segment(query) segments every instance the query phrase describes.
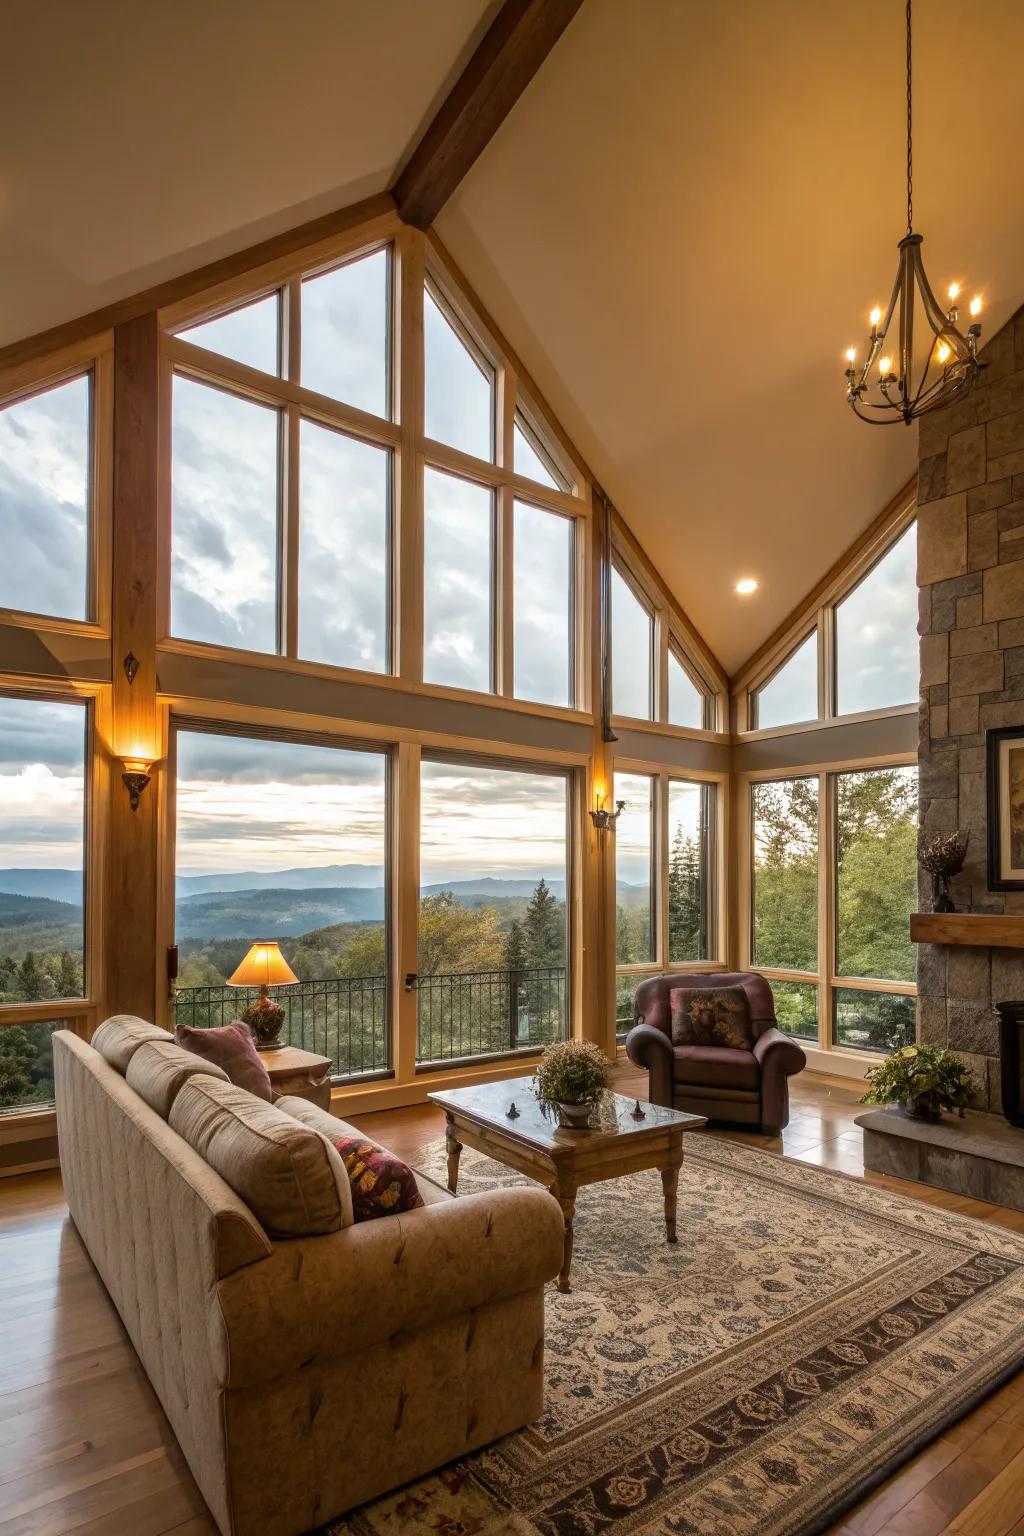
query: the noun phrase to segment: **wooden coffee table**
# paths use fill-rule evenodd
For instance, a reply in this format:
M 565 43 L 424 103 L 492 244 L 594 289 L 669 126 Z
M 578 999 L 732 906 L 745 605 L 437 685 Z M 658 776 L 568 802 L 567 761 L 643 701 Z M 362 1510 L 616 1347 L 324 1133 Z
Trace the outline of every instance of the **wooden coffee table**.
M 459 1156 L 465 1144 L 544 1184 L 559 1202 L 565 1222 L 565 1244 L 558 1289 L 568 1293 L 576 1194 L 582 1186 L 648 1169 L 658 1168 L 662 1179 L 667 1240 L 675 1244 L 678 1174 L 683 1160 L 683 1133 L 704 1127 L 706 1118 L 643 1102 L 636 1113 L 636 1100 L 607 1091 L 592 1115 L 592 1129 L 570 1130 L 559 1127 L 556 1111 L 537 1101 L 534 1078 L 522 1078 L 432 1093 L 427 1096 L 445 1112 L 449 1189 L 457 1191 Z M 513 1102 L 518 1114 L 509 1115 Z

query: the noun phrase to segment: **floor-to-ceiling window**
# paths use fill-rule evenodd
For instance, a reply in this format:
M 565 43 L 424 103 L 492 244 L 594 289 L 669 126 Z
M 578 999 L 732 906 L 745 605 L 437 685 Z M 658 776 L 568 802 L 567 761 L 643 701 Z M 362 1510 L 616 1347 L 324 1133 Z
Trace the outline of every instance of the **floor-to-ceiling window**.
M 80 702 L 0 694 L 0 1112 L 44 1106 L 53 1100 L 52 1032 L 81 1010 L 89 982 L 86 946 L 86 771 L 89 724 L 88 706 Z
M 750 960 L 771 981 L 780 1027 L 797 1038 L 828 1048 L 885 1053 L 914 1040 L 916 954 L 909 938 L 909 917 L 916 903 L 917 769 L 909 764 L 764 780 L 750 785 L 752 869 Z
M 299 983 L 273 990 L 286 1012 L 284 1038 L 292 1044 L 330 1056 L 334 1075 L 344 1077 L 386 1070 L 390 1061 L 388 1001 L 387 755 L 379 751 L 182 727 L 175 732 L 176 786 L 175 937 L 179 955 L 175 1011 L 178 1021 L 207 1025 L 236 1018 L 257 994 L 228 986 L 228 979 L 255 940 L 277 940 Z
M 566 773 L 503 767 L 446 757 L 424 759 L 421 766 L 421 828 L 418 951 L 418 1063 L 425 1065 L 533 1050 L 567 1034 L 568 986 L 569 781 Z

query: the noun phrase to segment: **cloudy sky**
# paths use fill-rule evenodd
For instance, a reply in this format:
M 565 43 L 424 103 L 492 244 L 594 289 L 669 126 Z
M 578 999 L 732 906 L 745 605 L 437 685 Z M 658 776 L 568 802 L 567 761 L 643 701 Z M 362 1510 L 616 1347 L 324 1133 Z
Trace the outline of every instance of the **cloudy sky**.
M 58 703 L 0 695 L 0 868 L 83 868 L 85 706 L 72 703 Z
M 86 619 L 87 515 L 89 453 L 90 379 L 83 376 L 0 410 L 0 567 L 0 606 L 73 619 Z
M 271 870 L 333 864 L 358 864 L 383 869 L 385 858 L 385 760 L 383 754 L 187 731 L 178 733 L 178 876 L 244 870 Z M 566 782 L 564 775 L 529 773 L 424 760 L 422 771 L 421 883 L 489 876 L 514 878 L 565 878 Z

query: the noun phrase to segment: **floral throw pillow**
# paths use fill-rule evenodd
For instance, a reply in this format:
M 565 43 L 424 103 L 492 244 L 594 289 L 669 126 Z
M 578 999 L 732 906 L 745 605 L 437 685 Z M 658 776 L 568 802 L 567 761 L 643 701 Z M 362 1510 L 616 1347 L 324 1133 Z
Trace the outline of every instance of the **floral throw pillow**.
M 352 1196 L 354 1220 L 358 1222 L 412 1210 L 422 1206 L 423 1201 L 410 1168 L 391 1153 L 359 1137 L 345 1137 L 334 1142 L 349 1175 Z
M 738 986 L 719 989 L 674 988 L 670 992 L 672 1040 L 675 1046 L 716 1046 L 749 1051 L 753 1047 L 755 1037 L 750 1018 L 749 1002 L 744 988 Z

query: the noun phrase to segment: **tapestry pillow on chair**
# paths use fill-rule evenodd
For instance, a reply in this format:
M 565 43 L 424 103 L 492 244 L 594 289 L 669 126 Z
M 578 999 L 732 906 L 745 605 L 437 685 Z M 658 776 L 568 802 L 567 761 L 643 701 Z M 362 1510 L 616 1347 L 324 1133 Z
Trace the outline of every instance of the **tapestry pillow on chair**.
M 423 1201 L 410 1168 L 395 1156 L 371 1142 L 357 1136 L 340 1138 L 335 1143 L 349 1176 L 351 1187 L 354 1221 L 358 1222 L 412 1210 L 423 1206 Z
M 753 1047 L 755 1036 L 751 1023 L 748 997 L 743 987 L 736 986 L 719 989 L 673 988 L 670 992 L 672 1042 L 678 1046 L 715 1046 L 749 1051 Z

